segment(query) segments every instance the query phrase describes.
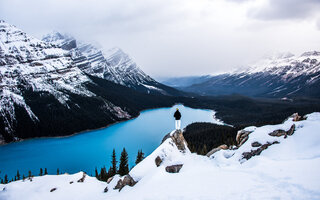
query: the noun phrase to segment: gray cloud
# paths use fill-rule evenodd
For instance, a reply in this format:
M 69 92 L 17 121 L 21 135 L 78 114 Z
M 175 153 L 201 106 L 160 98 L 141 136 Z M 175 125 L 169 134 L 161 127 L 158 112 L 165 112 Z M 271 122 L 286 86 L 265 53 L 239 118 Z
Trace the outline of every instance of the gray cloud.
M 320 1 L 318 0 L 269 0 L 267 5 L 266 5 L 256 8 L 251 9 L 248 13 L 249 17 L 251 17 L 263 20 L 268 20 L 289 19 L 304 19 L 314 15 L 315 13 L 319 12 L 320 8 Z
M 255 13 L 251 13 L 254 19 L 249 17 L 245 14 L 251 9 L 251 4 L 255 5 L 255 0 L 239 0 L 243 3 L 229 3 L 234 0 L 139 0 L 0 0 L 0 18 L 22 29 L 31 35 L 41 38 L 45 34 L 55 30 L 68 33 L 81 40 L 98 43 L 106 49 L 116 46 L 120 47 L 132 57 L 144 71 L 152 76 L 170 76 L 197 75 L 223 72 L 235 67 L 245 65 L 249 62 L 254 60 L 267 53 L 275 51 L 289 51 L 300 54 L 304 51 L 317 50 L 320 41 L 319 32 L 313 23 L 320 17 L 313 17 L 317 3 L 313 0 L 305 0 L 306 4 L 302 4 L 297 0 L 291 0 L 295 5 L 289 6 L 289 0 L 269 0 L 269 5 L 257 8 Z M 312 20 L 301 23 L 291 19 L 294 12 L 301 18 L 308 16 Z M 255 20 L 256 18 L 263 19 L 287 19 L 291 22 L 280 20 Z M 287 13 L 283 11 L 286 7 L 291 9 Z

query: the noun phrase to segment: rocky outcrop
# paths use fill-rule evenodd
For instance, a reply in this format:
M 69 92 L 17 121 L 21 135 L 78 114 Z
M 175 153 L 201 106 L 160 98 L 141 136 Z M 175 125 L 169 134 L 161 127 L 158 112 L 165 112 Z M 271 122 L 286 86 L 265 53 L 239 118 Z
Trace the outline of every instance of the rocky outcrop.
M 277 137 L 284 136 L 286 139 L 287 135 L 292 135 L 294 133 L 295 129 L 295 124 L 293 124 L 288 131 L 282 130 L 283 129 L 278 129 L 268 134 L 271 136 Z
M 162 162 L 162 159 L 159 157 L 161 156 L 157 156 L 155 160 L 155 163 L 158 168 L 161 164 Z
M 181 169 L 183 165 L 184 164 L 176 164 L 178 165 L 174 165 L 168 166 L 165 168 L 166 172 L 171 173 L 179 173 L 179 172 Z
M 274 144 L 278 144 L 279 142 L 277 141 L 276 141 L 272 142 L 273 143 L 268 142 L 257 149 L 256 150 L 252 150 L 249 152 L 243 152 L 242 155 L 244 159 L 248 160 L 252 157 L 258 155 L 260 155 L 262 151 L 266 149 L 270 146 Z
M 241 131 L 238 131 L 236 138 L 237 146 L 239 147 L 248 140 L 249 134 L 253 132 L 254 131 L 239 130 Z
M 183 134 L 182 130 L 175 130 L 175 131 L 168 134 L 163 138 L 162 143 L 166 140 L 166 139 L 171 138 L 174 143 L 175 143 L 177 147 L 180 151 L 185 152 L 187 148 L 188 145 L 187 142 L 184 137 Z
M 292 120 L 296 122 L 297 121 L 306 120 L 306 118 L 308 117 L 304 116 L 303 117 L 298 114 L 299 113 L 294 113 L 291 117 L 294 119 Z
M 222 149 L 224 150 L 228 149 L 228 146 L 224 144 L 222 145 L 221 145 L 218 147 L 213 149 L 206 154 L 206 156 L 210 157 L 210 156 L 219 151 Z
M 81 178 L 76 182 L 84 182 L 85 178 L 86 178 L 86 174 L 84 172 L 82 178 Z
M 122 178 L 124 179 L 119 179 L 115 187 L 113 188 L 115 189 L 119 189 L 120 192 L 122 188 L 128 185 L 128 186 L 132 186 L 131 187 L 135 185 L 137 183 L 129 174 L 127 175 L 126 175 Z
M 261 146 L 261 143 L 257 142 L 254 142 L 250 145 L 253 147 L 257 147 Z

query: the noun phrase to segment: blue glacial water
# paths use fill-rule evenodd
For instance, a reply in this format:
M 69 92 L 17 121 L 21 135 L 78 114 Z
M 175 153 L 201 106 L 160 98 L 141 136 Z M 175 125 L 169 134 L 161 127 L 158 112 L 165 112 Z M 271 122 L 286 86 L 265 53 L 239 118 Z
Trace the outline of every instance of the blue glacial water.
M 61 172 L 75 173 L 82 170 L 94 176 L 94 169 L 105 166 L 109 169 L 111 158 L 112 149 L 115 148 L 118 159 L 123 148 L 125 147 L 128 153 L 130 166 L 131 168 L 134 164 L 138 150 L 142 149 L 146 156 L 158 147 L 163 137 L 168 133 L 174 129 L 174 121 L 173 114 L 178 107 L 182 114 L 181 125 L 181 129 L 193 122 L 206 122 L 219 123 L 213 117 L 215 112 L 211 110 L 194 109 L 186 107 L 182 105 L 177 105 L 170 108 L 163 108 L 144 111 L 137 118 L 112 125 L 106 128 L 82 133 L 67 137 L 53 138 L 43 138 L 31 139 L 0 146 L 0 179 L 7 173 L 10 180 L 16 173 L 18 169 L 21 174 L 27 175 L 30 169 L 33 175 L 38 175 L 41 168 L 47 168 L 49 174 L 56 174 L 58 167 Z

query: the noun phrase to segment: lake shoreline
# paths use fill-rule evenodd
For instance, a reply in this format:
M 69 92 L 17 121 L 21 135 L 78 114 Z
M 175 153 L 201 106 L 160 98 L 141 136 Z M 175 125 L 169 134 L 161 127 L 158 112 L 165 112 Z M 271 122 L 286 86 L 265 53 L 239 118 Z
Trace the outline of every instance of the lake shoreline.
M 8 143 L 0 143 L 0 146 L 4 146 L 21 142 L 36 139 L 48 139 L 53 138 L 51 139 L 58 138 L 66 138 L 90 132 L 95 131 L 101 130 L 123 122 L 125 122 L 138 118 L 141 114 L 142 113 L 146 111 L 150 111 L 155 109 L 164 108 L 169 108 L 178 105 L 185 105 L 182 103 L 176 103 L 172 105 L 167 107 L 159 107 L 144 109 L 140 111 L 139 112 L 137 115 L 128 119 L 118 121 L 108 124 L 105 126 L 99 128 L 89 129 L 88 129 L 70 134 L 71 135 L 57 136 L 52 136 L 34 137 L 30 138 L 22 139 L 19 138 L 19 140 Z M 216 112 L 215 111 L 210 109 L 206 109 L 209 110 Z

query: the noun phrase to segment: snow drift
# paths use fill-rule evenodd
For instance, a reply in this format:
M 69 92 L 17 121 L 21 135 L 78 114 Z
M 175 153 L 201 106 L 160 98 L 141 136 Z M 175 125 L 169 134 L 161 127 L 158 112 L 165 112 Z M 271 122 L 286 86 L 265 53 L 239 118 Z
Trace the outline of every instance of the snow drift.
M 295 121 L 289 117 L 283 124 L 258 127 L 249 127 L 244 130 L 250 132 L 246 140 L 242 145 L 219 150 L 208 157 L 200 156 L 190 152 L 187 148 L 183 150 L 181 145 L 177 145 L 179 136 L 175 131 L 150 155 L 130 171 L 130 175 L 136 183 L 133 187 L 127 186 L 123 187 L 120 192 L 113 189 L 117 183 L 122 177 L 116 176 L 108 183 L 100 182 L 94 178 L 87 176 L 83 182 L 76 182 L 82 177 L 82 173 L 67 175 L 36 177 L 30 180 L 12 182 L 5 185 L 0 185 L 0 199 L 14 200 L 19 199 L 99 199 L 320 199 L 320 175 L 318 171 L 320 164 L 320 150 L 319 146 L 320 140 L 320 113 L 313 113 L 306 116 L 305 120 Z M 268 143 L 272 144 L 262 151 L 259 155 L 250 157 L 247 161 L 244 157 L 244 153 L 254 151 Z M 294 124 L 295 128 L 291 135 L 272 136 L 274 131 L 284 130 L 287 134 Z M 173 165 L 183 165 L 178 173 L 168 173 L 166 168 Z M 179 141 L 186 146 L 181 136 Z M 157 157 L 161 158 L 161 162 L 156 162 Z M 107 186 L 108 192 L 103 192 Z M 52 191 L 53 187 L 57 189 Z

